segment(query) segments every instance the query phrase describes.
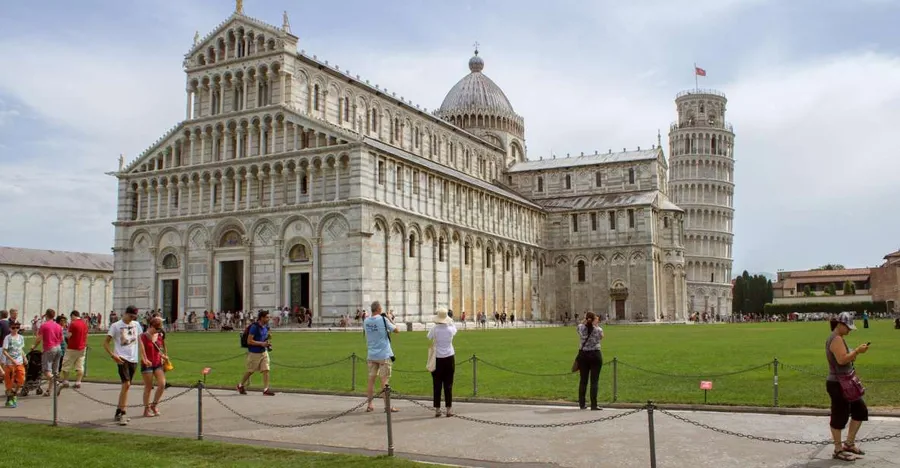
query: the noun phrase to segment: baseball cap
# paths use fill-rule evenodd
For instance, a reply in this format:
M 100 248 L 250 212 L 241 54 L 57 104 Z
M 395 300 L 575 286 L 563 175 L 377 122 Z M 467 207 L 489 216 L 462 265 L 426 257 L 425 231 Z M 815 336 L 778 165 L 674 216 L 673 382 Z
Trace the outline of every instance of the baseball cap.
M 850 312 L 842 312 L 837 317 L 836 321 L 845 325 L 851 330 L 855 330 L 856 326 L 854 325 L 853 314 Z

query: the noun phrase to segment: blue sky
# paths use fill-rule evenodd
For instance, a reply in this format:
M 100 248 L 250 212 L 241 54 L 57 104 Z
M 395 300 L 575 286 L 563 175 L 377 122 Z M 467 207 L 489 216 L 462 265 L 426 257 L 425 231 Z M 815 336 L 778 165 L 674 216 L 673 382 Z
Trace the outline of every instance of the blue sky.
M 484 72 L 503 88 L 518 113 L 525 118 L 529 158 L 651 145 L 675 117 L 673 95 L 694 85 L 693 62 L 708 70 L 700 85 L 725 91 L 730 101 L 727 116 L 736 129 L 735 270 L 772 272 L 838 262 L 851 266 L 877 266 L 883 255 L 900 247 L 899 185 L 900 158 L 894 154 L 900 110 L 900 2 L 893 0 L 654 0 L 571 2 L 492 1 L 398 2 L 345 1 L 338 12 L 313 3 L 276 0 L 245 0 L 245 14 L 279 26 L 285 9 L 302 48 L 432 110 L 466 70 L 476 39 L 486 64 Z M 106 253 L 114 240 L 115 180 L 102 174 L 115 169 L 120 152 L 130 161 L 184 116 L 184 83 L 181 63 L 197 29 L 204 36 L 234 11 L 234 1 L 56 0 L 40 5 L 8 1 L 0 18 L 0 50 L 4 50 L 0 72 L 0 245 Z

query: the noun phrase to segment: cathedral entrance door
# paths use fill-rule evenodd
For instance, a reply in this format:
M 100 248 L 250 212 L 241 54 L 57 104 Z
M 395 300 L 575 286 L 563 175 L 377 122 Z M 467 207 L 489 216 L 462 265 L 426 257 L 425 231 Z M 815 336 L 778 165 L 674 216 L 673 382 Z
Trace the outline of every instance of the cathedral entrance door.
M 625 320 L 625 299 L 619 299 L 615 301 L 615 314 L 617 320 Z
M 220 294 L 219 303 L 221 311 L 234 311 L 243 310 L 243 292 L 244 280 L 243 276 L 244 264 L 243 260 L 236 260 L 234 261 L 224 261 L 220 263 L 220 270 L 219 275 L 220 281 L 219 288 Z
M 292 311 L 299 306 L 310 310 L 310 273 L 295 273 L 289 275 L 290 285 L 290 305 Z
M 176 322 L 178 318 L 178 290 L 179 282 L 176 278 L 171 280 L 162 280 L 162 314 L 166 321 L 166 324 L 171 324 Z

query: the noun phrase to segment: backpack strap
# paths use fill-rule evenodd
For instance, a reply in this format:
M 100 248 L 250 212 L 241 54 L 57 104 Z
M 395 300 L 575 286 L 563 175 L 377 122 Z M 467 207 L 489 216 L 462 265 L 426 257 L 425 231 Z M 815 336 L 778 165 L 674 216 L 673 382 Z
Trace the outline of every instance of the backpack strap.
M 391 341 L 391 338 L 390 333 L 388 329 L 385 316 L 382 313 L 382 317 L 385 328 L 386 335 L 388 340 Z

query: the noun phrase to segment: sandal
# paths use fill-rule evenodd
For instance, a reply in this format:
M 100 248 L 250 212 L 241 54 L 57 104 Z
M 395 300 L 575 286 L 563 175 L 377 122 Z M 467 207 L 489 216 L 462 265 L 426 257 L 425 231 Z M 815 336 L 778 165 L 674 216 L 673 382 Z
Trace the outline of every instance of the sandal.
M 849 452 L 858 455 L 865 455 L 865 452 L 858 448 L 855 443 L 847 443 L 845 442 L 842 446 L 842 451 L 847 452 Z
M 155 416 L 150 407 L 146 407 L 144 408 L 143 417 L 149 418 Z
M 833 452 L 833 459 L 835 459 L 845 461 L 855 461 L 856 457 L 853 455 L 849 453 L 842 451 L 837 451 Z
M 366 408 L 366 412 L 372 412 L 374 411 L 374 407 L 373 406 L 369 406 Z
M 157 407 L 158 403 L 154 403 L 150 405 L 150 409 L 152 412 L 154 416 L 160 416 L 161 413 L 159 411 Z
M 393 413 L 399 412 L 399 409 L 395 408 L 396 407 L 391 407 L 390 410 Z M 386 407 L 385 412 L 386 414 L 388 411 Z

